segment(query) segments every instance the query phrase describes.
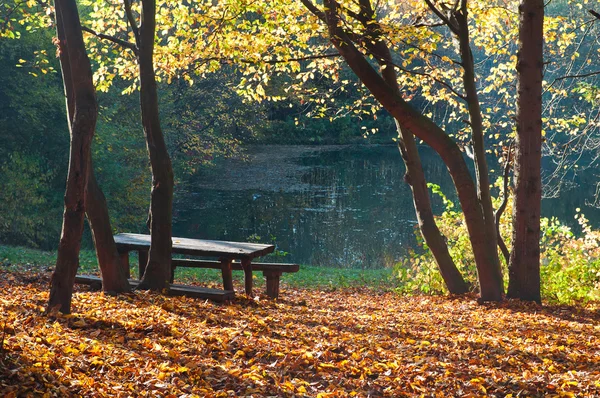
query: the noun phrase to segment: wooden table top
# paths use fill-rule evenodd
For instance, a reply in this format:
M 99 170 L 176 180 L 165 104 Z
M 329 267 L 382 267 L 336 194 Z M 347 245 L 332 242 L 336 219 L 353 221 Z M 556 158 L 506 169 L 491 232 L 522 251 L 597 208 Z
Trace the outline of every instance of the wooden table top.
M 208 240 L 172 237 L 173 246 L 172 253 L 193 255 L 197 256 L 220 257 L 238 259 L 250 259 L 268 254 L 274 251 L 274 245 L 251 243 Z M 115 241 L 119 250 L 143 250 L 150 248 L 150 235 L 127 233 L 122 233 L 114 236 Z

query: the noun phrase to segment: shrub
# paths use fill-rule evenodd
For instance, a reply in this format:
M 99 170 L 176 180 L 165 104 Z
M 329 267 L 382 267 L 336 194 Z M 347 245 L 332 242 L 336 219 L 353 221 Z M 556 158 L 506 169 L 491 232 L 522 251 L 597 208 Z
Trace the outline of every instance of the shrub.
M 577 237 L 569 227 L 561 223 L 555 218 L 541 218 L 541 264 L 542 296 L 544 300 L 560 303 L 586 302 L 600 300 L 600 231 L 592 229 L 586 217 L 577 210 L 576 218 L 583 232 Z M 411 251 L 405 260 L 396 265 L 396 272 L 400 281 L 399 293 L 445 294 L 447 291 L 432 255 L 420 235 L 420 231 L 415 230 L 420 247 L 416 250 Z M 439 195 L 444 203 L 445 209 L 441 215 L 436 217 L 438 227 L 447 240 L 449 251 L 457 266 L 471 286 L 477 287 L 477 277 L 474 259 L 465 223 L 461 212 L 455 210 L 455 204 L 443 194 L 438 186 L 430 184 L 433 193 Z M 510 198 L 500 226 L 500 233 L 506 244 L 510 248 L 512 232 L 511 222 L 512 206 L 512 198 Z M 500 254 L 504 275 L 507 275 L 507 264 Z M 496 208 L 500 203 L 500 199 L 495 199 L 494 204 Z M 505 285 L 509 282 L 505 276 Z

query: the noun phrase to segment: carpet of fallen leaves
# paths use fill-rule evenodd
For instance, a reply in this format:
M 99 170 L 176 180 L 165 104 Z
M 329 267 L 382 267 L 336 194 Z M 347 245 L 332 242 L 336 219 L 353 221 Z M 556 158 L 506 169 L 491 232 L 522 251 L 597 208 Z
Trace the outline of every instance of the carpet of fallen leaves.
M 74 295 L 73 315 L 47 318 L 43 313 L 47 298 L 48 275 L 0 271 L 0 339 L 4 340 L 0 353 L 0 396 L 158 396 L 165 397 L 216 396 L 307 396 L 312 397 L 365 396 L 497 396 L 581 396 L 600 397 L 600 314 L 597 307 L 545 307 L 517 302 L 486 305 L 478 305 L 473 297 L 455 299 L 440 297 L 402 297 L 394 294 L 360 290 L 319 291 L 283 288 L 279 301 L 239 298 L 232 304 L 218 304 L 190 298 L 174 298 L 141 292 L 113 297 L 79 287 Z

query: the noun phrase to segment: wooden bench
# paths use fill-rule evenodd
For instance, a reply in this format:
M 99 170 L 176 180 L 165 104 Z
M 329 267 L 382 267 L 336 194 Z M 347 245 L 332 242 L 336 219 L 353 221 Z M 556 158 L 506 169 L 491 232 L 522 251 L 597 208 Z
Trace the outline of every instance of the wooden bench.
M 279 295 L 280 278 L 283 273 L 291 273 L 299 271 L 299 264 L 277 263 L 251 263 L 252 271 L 261 271 L 266 280 L 266 295 L 272 298 L 277 298 Z M 176 267 L 198 268 L 221 269 L 223 265 L 218 261 L 199 260 L 189 259 L 172 259 L 172 272 L 171 283 L 173 280 Z M 243 270 L 243 265 L 239 262 L 232 262 L 231 266 L 231 270 Z
M 252 275 L 253 270 L 262 271 L 267 280 L 267 295 L 274 298 L 278 298 L 280 277 L 283 272 L 297 272 L 300 268 L 295 264 L 255 263 L 251 262 L 256 258 L 273 252 L 275 247 L 271 245 L 253 243 L 218 241 L 172 237 L 172 253 L 193 256 L 218 258 L 218 261 L 195 260 L 189 259 L 172 259 L 171 282 L 174 278 L 174 271 L 177 266 L 221 269 L 223 280 L 224 291 L 233 291 L 232 270 L 244 270 L 245 290 L 246 294 L 251 297 L 253 284 Z M 139 256 L 139 275 L 143 276 L 148 259 L 148 251 L 150 247 L 150 236 L 139 234 L 117 234 L 114 239 L 121 257 L 123 265 L 129 273 L 129 251 L 137 251 Z

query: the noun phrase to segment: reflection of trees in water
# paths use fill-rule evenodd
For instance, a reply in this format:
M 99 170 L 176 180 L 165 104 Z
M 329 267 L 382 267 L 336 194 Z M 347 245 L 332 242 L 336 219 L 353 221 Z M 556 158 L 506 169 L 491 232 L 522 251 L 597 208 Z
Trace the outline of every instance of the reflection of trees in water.
M 283 147 L 258 147 L 258 159 L 269 159 L 268 170 L 278 169 L 286 171 L 266 176 L 257 175 L 260 163 L 247 164 L 231 161 L 220 165 L 227 173 L 227 190 L 219 190 L 219 170 L 214 171 L 209 189 L 202 189 L 190 182 L 181 189 L 180 199 L 176 205 L 175 234 L 190 237 L 244 241 L 257 234 L 263 242 L 270 242 L 272 236 L 280 249 L 291 254 L 281 260 L 307 264 L 347 267 L 377 267 L 394 263 L 416 244 L 414 224 L 415 217 L 410 190 L 403 180 L 404 169 L 396 147 L 387 147 L 337 147 L 331 151 L 306 147 L 305 156 L 299 156 L 300 147 L 292 147 L 293 153 L 288 157 Z M 429 181 L 439 185 L 449 198 L 455 197 L 452 186 L 444 165 L 431 150 L 422 150 L 422 161 Z M 545 215 L 553 214 L 572 225 L 574 208 L 583 206 L 583 196 L 574 193 L 545 204 Z M 253 176 L 267 179 L 268 185 L 259 190 L 256 183 L 247 180 Z M 434 211 L 442 212 L 441 199 L 434 197 Z M 286 191 L 280 187 L 289 185 L 291 189 Z M 270 151 L 277 151 L 276 155 L 270 156 Z M 599 219 L 592 214 L 591 221 Z M 205 176 L 202 183 L 206 185 Z
M 248 165 L 232 162 L 222 166 L 228 168 L 228 190 L 215 190 L 219 182 L 217 173 L 209 186 L 214 189 L 199 190 L 191 185 L 188 190 L 196 190 L 197 194 L 185 194 L 185 198 L 176 205 L 178 212 L 175 228 L 176 234 L 194 237 L 236 240 L 246 240 L 253 235 L 258 235 L 264 243 L 273 237 L 279 249 L 291 253 L 284 261 L 346 267 L 376 267 L 392 264 L 400 259 L 407 249 L 415 245 L 412 197 L 408 187 L 403 180 L 404 171 L 397 149 L 393 147 L 346 148 L 329 151 L 315 151 L 308 148 L 304 157 L 296 157 L 292 164 L 283 156 L 281 147 L 265 147 L 262 151 L 278 151 L 277 156 L 272 157 L 273 162 L 287 162 L 280 167 L 290 171 L 284 178 L 289 179 L 290 173 L 296 179 L 293 190 L 286 191 L 244 189 L 248 184 L 248 170 L 231 170 L 231 166 L 256 168 L 256 164 Z M 424 164 L 433 181 L 444 186 L 450 186 L 443 164 L 428 153 L 424 153 Z M 238 181 L 230 181 L 232 175 L 244 176 Z M 266 154 L 262 152 L 255 158 L 264 159 Z M 290 170 L 290 164 L 296 167 Z M 232 185 L 239 189 L 232 190 Z

